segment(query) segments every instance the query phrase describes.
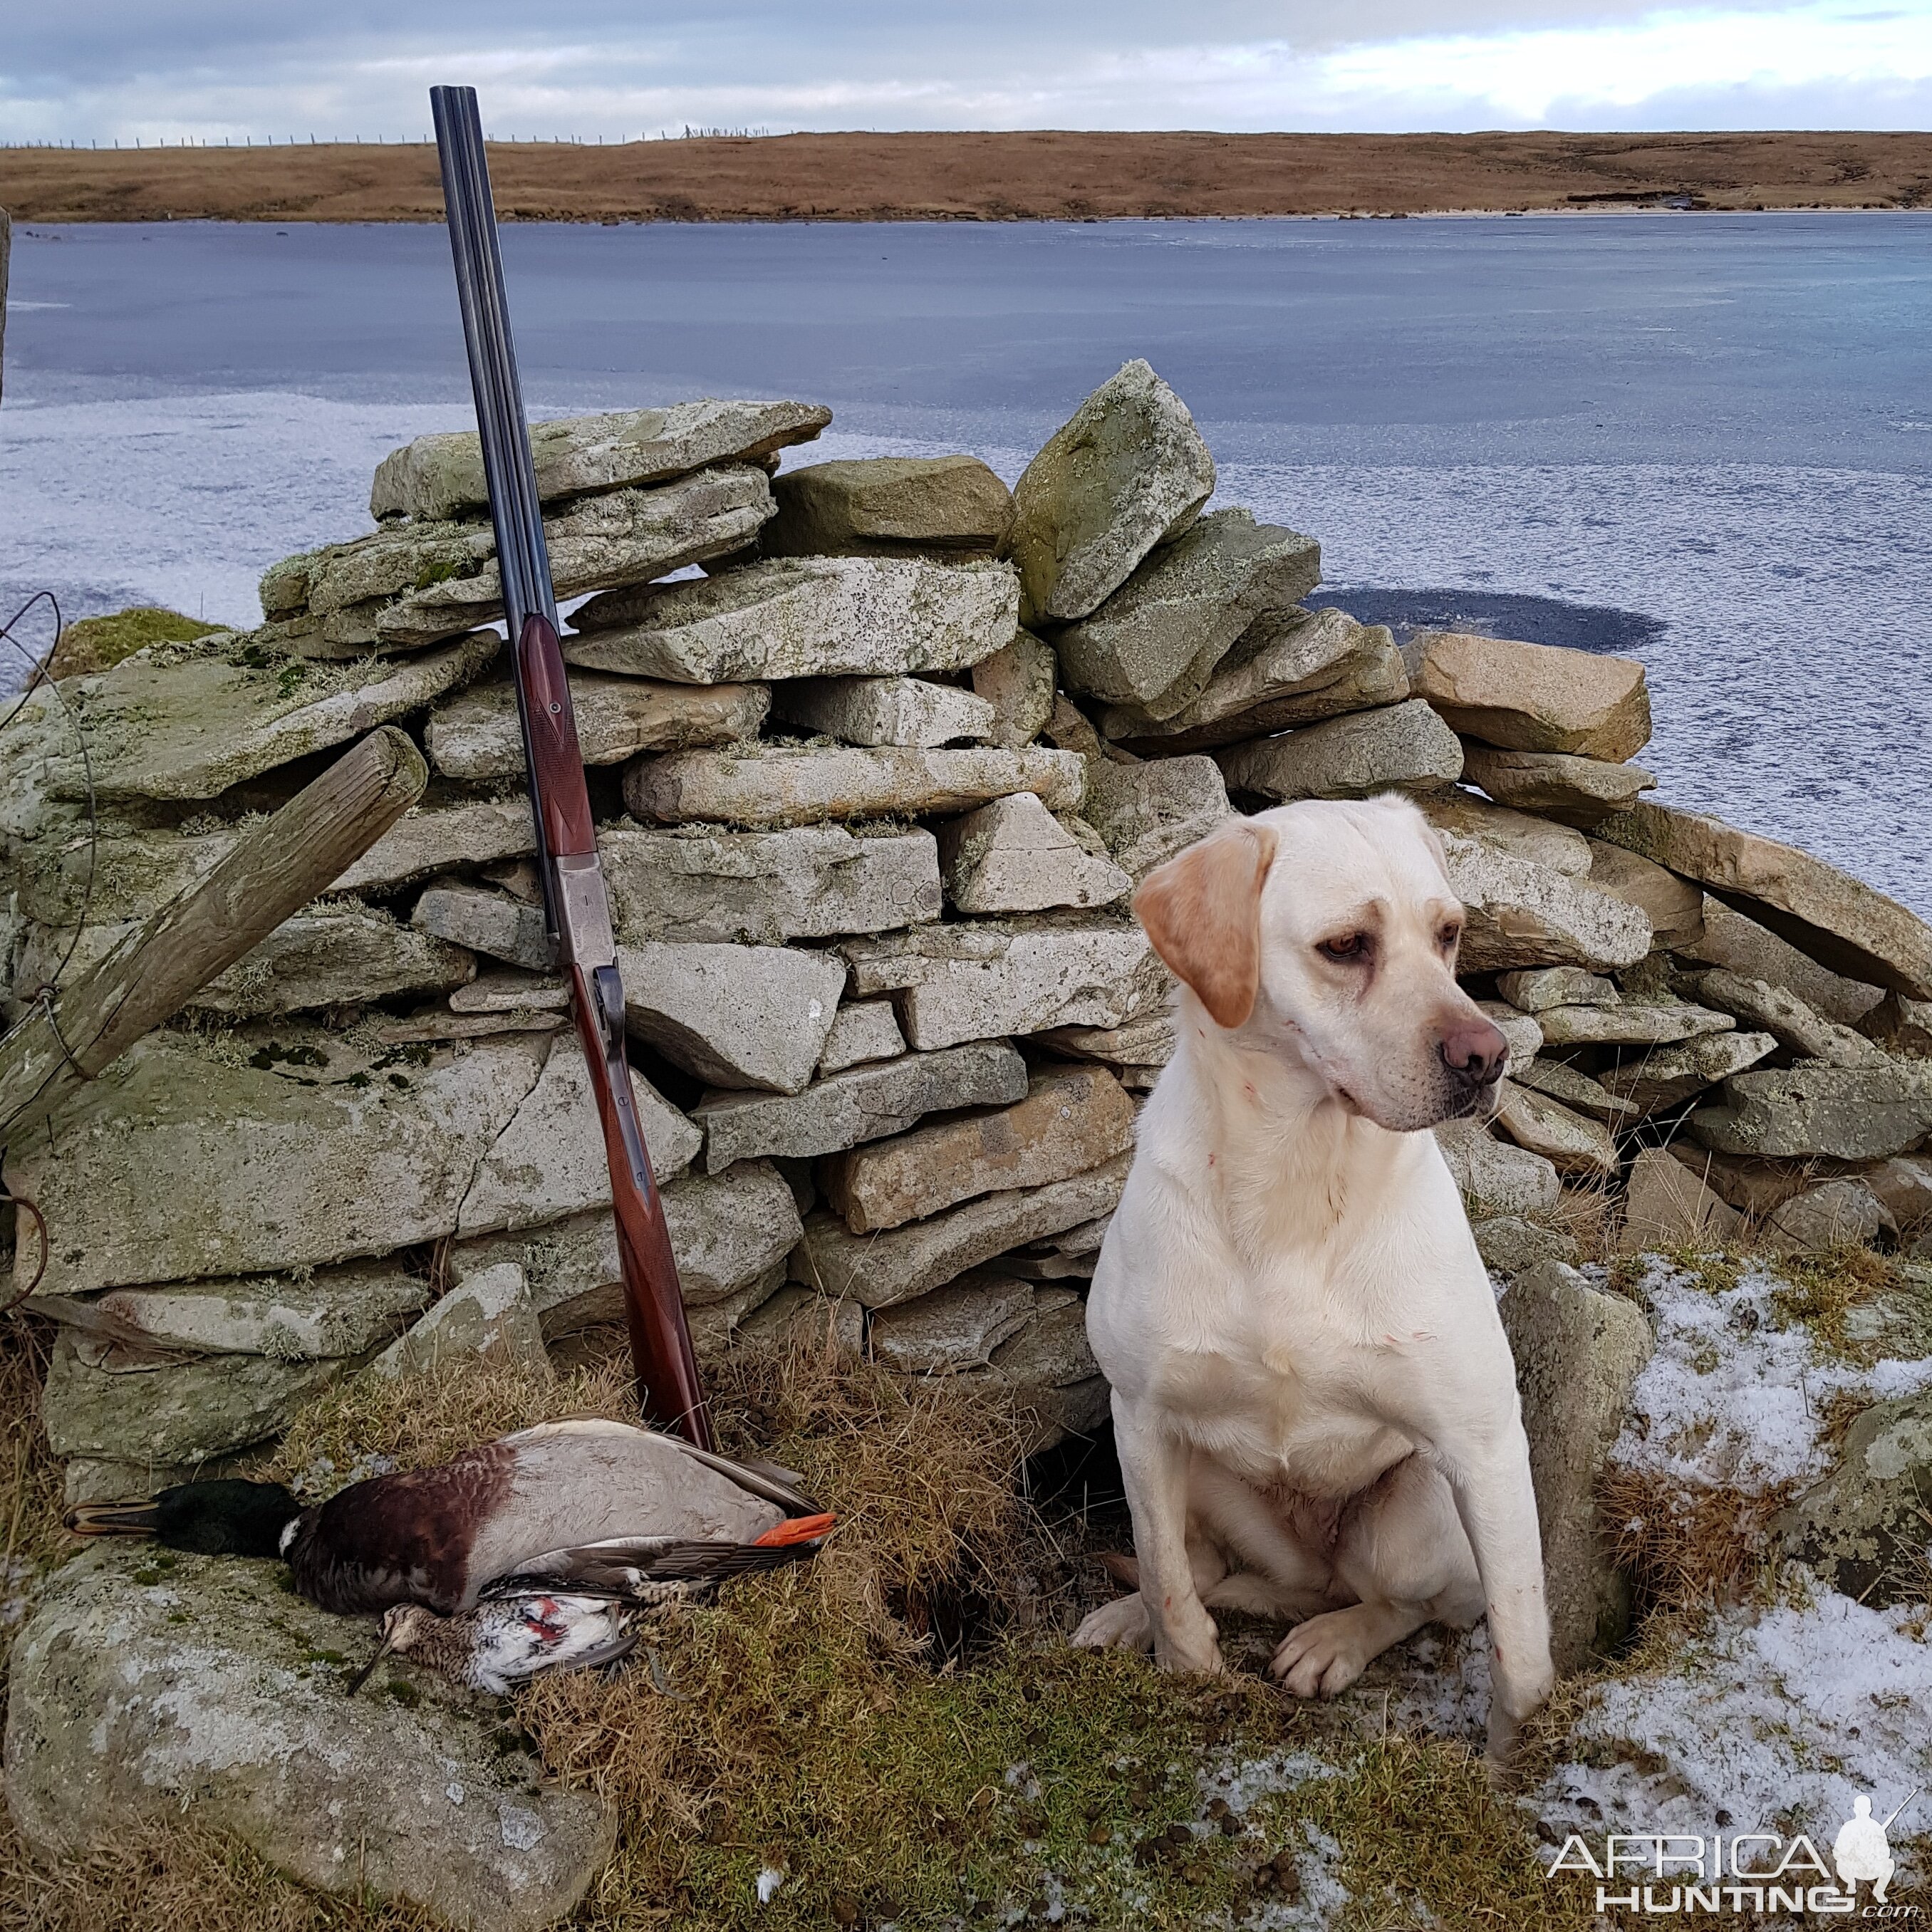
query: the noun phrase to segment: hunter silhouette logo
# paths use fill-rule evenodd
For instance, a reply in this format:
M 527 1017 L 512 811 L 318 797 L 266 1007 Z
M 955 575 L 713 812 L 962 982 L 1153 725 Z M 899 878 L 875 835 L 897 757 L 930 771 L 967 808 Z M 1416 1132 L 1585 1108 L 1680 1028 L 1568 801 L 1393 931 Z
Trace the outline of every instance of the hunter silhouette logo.
M 1882 1905 L 1887 1902 L 1887 1890 L 1895 1869 L 1887 1835 L 1890 1827 L 1922 1789 L 1916 1790 L 1881 1822 L 1871 1817 L 1872 1799 L 1863 1792 L 1855 1796 L 1853 1816 L 1843 1825 L 1833 1842 L 1832 1856 L 1840 1883 L 1847 1892 L 1854 1892 L 1860 1882 L 1872 1883 L 1874 1902 Z

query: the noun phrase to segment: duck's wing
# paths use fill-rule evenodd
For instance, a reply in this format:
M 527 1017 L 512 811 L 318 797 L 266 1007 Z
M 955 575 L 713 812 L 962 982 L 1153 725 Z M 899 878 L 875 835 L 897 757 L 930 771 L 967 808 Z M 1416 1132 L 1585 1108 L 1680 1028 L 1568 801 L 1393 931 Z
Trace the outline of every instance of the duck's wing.
M 562 1436 L 633 1438 L 656 1435 L 656 1432 L 610 1418 L 591 1416 L 566 1418 L 536 1424 L 497 1438 L 503 1444 L 518 1445 Z
M 653 1436 L 670 1444 L 694 1461 L 735 1482 L 746 1490 L 799 1516 L 818 1514 L 820 1506 L 799 1490 L 800 1473 L 764 1459 L 736 1460 L 698 1448 L 676 1436 L 603 1418 L 584 1417 L 538 1424 L 500 1438 L 505 1444 L 522 1445 L 567 1436 L 616 1438 Z
M 664 1552 L 679 1548 L 734 1549 L 736 1544 L 694 1543 L 661 1537 L 613 1538 L 586 1544 L 556 1548 L 530 1557 L 483 1587 L 483 1600 L 500 1600 L 543 1592 L 626 1598 L 650 1579 L 655 1563 Z
M 692 1459 L 739 1484 L 747 1490 L 786 1510 L 789 1514 L 802 1517 L 820 1514 L 821 1506 L 798 1489 L 799 1473 L 765 1460 L 738 1461 L 673 1438 L 679 1449 Z
M 498 1446 L 523 1448 L 570 1440 L 589 1442 L 601 1439 L 611 1443 L 646 1439 L 666 1444 L 705 1468 L 724 1477 L 749 1493 L 798 1515 L 816 1515 L 820 1506 L 801 1491 L 800 1473 L 765 1459 L 735 1459 L 697 1447 L 675 1436 L 604 1418 L 582 1417 L 538 1424 L 499 1438 Z
M 816 1553 L 823 1532 L 818 1536 L 779 1543 L 746 1543 L 645 1538 L 608 1539 L 596 1544 L 550 1551 L 530 1559 L 486 1586 L 482 1594 L 484 1601 L 526 1596 L 538 1592 L 608 1597 L 612 1600 L 644 1603 L 725 1582 L 736 1576 L 779 1568 Z
M 545 1667 L 576 1670 L 598 1668 L 622 1660 L 634 1650 L 639 1640 L 639 1632 L 626 1628 L 601 1642 L 592 1643 L 580 1640 L 546 1663 Z

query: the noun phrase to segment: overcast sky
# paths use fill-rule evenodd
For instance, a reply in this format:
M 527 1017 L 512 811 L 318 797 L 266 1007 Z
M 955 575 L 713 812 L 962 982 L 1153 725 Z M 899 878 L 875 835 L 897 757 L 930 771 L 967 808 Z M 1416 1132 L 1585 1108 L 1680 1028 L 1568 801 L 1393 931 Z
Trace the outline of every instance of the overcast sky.
M 429 131 L 425 91 L 434 82 L 474 82 L 492 135 L 633 138 L 694 124 L 768 129 L 1022 128 L 1292 129 L 1922 128 L 1932 124 L 1932 0 L 1735 0 L 1664 9 L 1617 0 L 329 0 L 4 1 L 0 16 L 0 140 L 422 136 Z

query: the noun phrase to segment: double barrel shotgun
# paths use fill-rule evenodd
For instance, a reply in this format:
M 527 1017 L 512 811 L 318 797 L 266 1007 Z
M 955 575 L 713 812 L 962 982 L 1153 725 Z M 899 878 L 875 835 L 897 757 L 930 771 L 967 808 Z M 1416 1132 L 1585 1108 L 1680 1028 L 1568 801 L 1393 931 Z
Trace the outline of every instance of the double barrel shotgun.
M 476 94 L 469 88 L 437 87 L 431 98 L 457 282 L 502 582 L 548 930 L 557 963 L 569 978 L 572 1010 L 604 1134 L 610 1178 L 628 1335 L 641 1405 L 647 1420 L 709 1451 L 713 1446 L 663 1210 L 636 1109 L 626 1050 L 624 1001 L 607 891 L 597 854 L 589 796 L 564 665 L 536 478 L 507 310 L 490 182 Z

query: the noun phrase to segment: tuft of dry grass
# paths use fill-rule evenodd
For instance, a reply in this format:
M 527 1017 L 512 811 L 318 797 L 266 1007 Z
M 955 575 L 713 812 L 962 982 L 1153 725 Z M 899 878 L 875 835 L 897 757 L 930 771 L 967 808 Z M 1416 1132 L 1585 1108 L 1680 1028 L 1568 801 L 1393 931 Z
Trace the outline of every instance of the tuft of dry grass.
M 64 1556 L 72 1547 L 61 1526 L 64 1504 L 62 1467 L 48 1446 L 40 1418 L 40 1393 L 48 1363 L 49 1333 L 42 1322 L 16 1315 L 0 1321 L 0 1684 L 4 1682 L 5 1657 L 35 1580 Z
M 1009 1597 L 1026 1518 L 1016 1484 L 1023 1445 L 1022 1419 L 1003 1386 L 972 1376 L 902 1380 L 880 1366 L 847 1358 L 828 1345 L 807 1344 L 782 1350 L 740 1349 L 710 1371 L 713 1422 L 725 1453 L 765 1456 L 797 1471 L 806 1492 L 841 1516 L 838 1541 L 862 1547 L 886 1589 L 923 1592 L 946 1587 L 976 1588 L 1000 1603 Z
M 1617 1256 L 1616 1240 L 1622 1190 L 1606 1176 L 1598 1175 L 1582 1179 L 1571 1178 L 1562 1187 L 1556 1207 L 1535 1219 L 1578 1242 L 1580 1262 L 1585 1263 L 1613 1263 Z
M 386 1467 L 410 1469 L 440 1463 L 470 1448 L 540 1423 L 584 1416 L 637 1422 L 639 1412 L 628 1379 L 610 1366 L 555 1378 L 519 1365 L 451 1360 L 418 1375 L 394 1378 L 360 1375 L 338 1384 L 297 1412 L 286 1434 L 260 1462 L 256 1474 L 301 1490 L 330 1493 L 378 1458 Z
M 806 1491 L 838 1515 L 838 1528 L 812 1564 L 740 1583 L 719 1607 L 686 1609 L 665 1620 L 658 1646 L 676 1694 L 664 1696 L 649 1669 L 608 1678 L 560 1675 L 535 1681 L 520 1698 L 520 1716 L 548 1765 L 652 1823 L 632 1854 L 656 1873 L 655 1891 L 674 1890 L 687 1861 L 673 1841 L 712 1818 L 758 1816 L 765 1791 L 782 1788 L 799 1769 L 801 1730 L 848 1738 L 869 1730 L 899 1701 L 909 1670 L 922 1679 L 932 1647 L 922 1628 L 936 1598 L 971 1596 L 990 1608 L 994 1622 L 1012 1608 L 1028 1522 L 1014 1482 L 1022 1439 L 1011 1405 L 968 1378 L 903 1382 L 879 1368 L 809 1346 L 778 1352 L 741 1351 L 712 1370 L 713 1420 L 725 1453 L 763 1455 L 797 1472 Z M 854 1794 L 847 1813 L 825 1784 L 818 1799 L 837 1816 L 814 1833 L 863 1844 L 876 1840 L 880 1789 Z
M 1614 1562 L 1632 1576 L 1640 1617 L 1736 1600 L 1758 1586 L 1773 1555 L 1770 1523 L 1789 1502 L 1796 1485 L 1783 1485 L 1757 1495 L 1724 1487 L 1695 1486 L 1614 1463 L 1606 1468 L 1596 1486 L 1599 1521 L 1609 1528 Z
M 1695 1485 L 1612 1462 L 1600 1474 L 1595 1490 L 1599 1520 L 1606 1529 L 1613 1562 L 1633 1579 L 1640 1620 L 1734 1599 L 1760 1580 L 1770 1554 L 1769 1522 L 1789 1499 L 1788 1488 L 1756 1495 L 1726 1487 Z M 1754 1258 L 1734 1245 L 1711 1248 L 1687 1246 L 1664 1252 L 1661 1257 L 1690 1286 L 1712 1295 L 1728 1293 L 1738 1287 Z M 1640 1286 L 1654 1258 L 1647 1255 L 1619 1255 L 1612 1264 L 1610 1286 L 1641 1301 Z
M 0 1932 L 441 1932 L 437 1922 L 414 1908 L 323 1900 L 284 1876 L 240 1841 L 199 1824 L 190 1816 L 137 1828 L 52 1866 L 33 1860 L 0 1811 Z

